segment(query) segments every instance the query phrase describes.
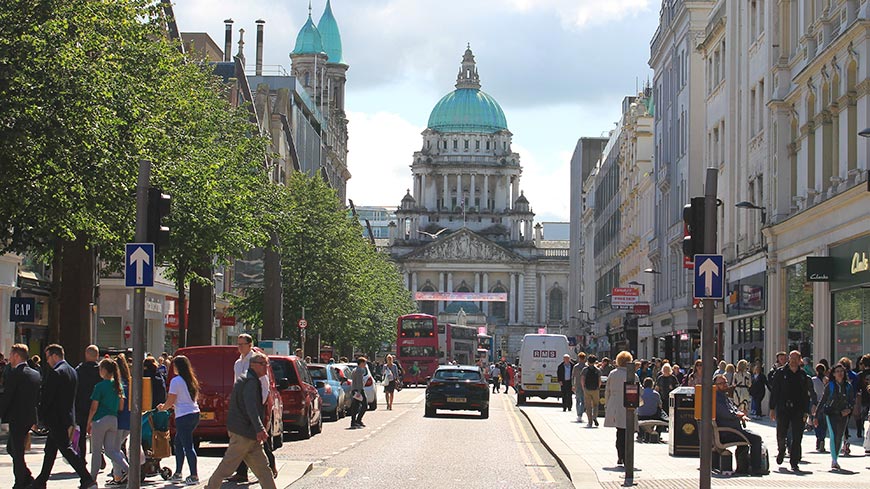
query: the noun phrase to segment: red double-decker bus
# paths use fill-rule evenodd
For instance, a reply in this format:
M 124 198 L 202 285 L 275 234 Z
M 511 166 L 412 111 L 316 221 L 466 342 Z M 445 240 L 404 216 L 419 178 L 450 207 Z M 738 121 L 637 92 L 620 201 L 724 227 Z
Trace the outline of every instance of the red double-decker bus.
M 431 315 L 423 314 L 410 314 L 398 317 L 397 346 L 396 355 L 404 371 L 403 378 L 404 384 L 426 384 L 426 377 L 432 377 L 439 363 L 439 341 L 437 329 L 437 318 Z

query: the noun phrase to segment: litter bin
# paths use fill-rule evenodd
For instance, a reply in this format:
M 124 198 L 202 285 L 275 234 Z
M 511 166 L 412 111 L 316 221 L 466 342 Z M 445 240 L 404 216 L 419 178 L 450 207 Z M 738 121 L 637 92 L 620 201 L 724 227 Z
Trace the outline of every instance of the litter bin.
M 700 445 L 698 425 L 694 415 L 695 388 L 690 387 L 681 387 L 671 391 L 669 401 L 669 455 L 674 456 L 690 456 L 695 457 L 699 456 Z
M 606 416 L 605 392 L 607 377 L 602 376 L 601 381 L 601 385 L 599 391 L 599 402 L 597 416 L 603 418 Z

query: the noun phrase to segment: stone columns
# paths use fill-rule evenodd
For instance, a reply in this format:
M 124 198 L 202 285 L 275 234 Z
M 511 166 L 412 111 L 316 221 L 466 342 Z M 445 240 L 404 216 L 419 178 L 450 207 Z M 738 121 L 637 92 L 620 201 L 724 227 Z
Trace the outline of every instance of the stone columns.
M 417 273 L 412 271 L 411 276 L 411 288 L 412 294 L 417 292 L 418 290 L 418 280 Z
M 489 175 L 484 173 L 484 181 L 482 193 L 482 200 L 481 209 L 489 209 Z
M 457 205 L 464 205 L 462 201 L 463 197 L 462 186 L 462 174 L 456 174 L 456 189 L 457 201 Z
M 445 276 L 444 272 L 439 272 L 439 278 L 437 288 L 438 292 L 444 292 L 444 280 Z M 440 313 L 444 311 L 445 305 L 445 301 L 438 301 L 437 311 Z
M 420 207 L 428 209 L 428 207 L 426 199 L 428 195 L 426 188 L 427 183 L 426 178 L 426 174 L 421 174 L 420 177 L 421 181 L 420 188 L 420 194 L 417 200 Z
M 445 208 L 450 209 L 450 201 L 449 182 L 448 175 L 444 173 L 443 178 L 443 185 L 442 189 L 443 197 L 443 203 L 442 207 Z
M 513 325 L 516 321 L 515 308 L 517 298 L 516 277 L 516 273 L 510 273 L 509 278 L 509 288 L 508 313 L 508 323 Z
M 454 291 L 453 280 L 453 276 L 452 272 L 448 272 L 447 277 L 447 292 L 450 293 Z
M 524 273 L 520 273 L 518 280 L 518 289 L 517 322 L 522 323 L 525 321 L 524 300 Z
M 476 207 L 475 200 L 475 193 L 476 175 L 472 174 L 470 177 L 470 194 L 469 199 L 470 201 L 466 207 Z
M 480 293 L 481 291 L 480 287 L 481 283 L 481 274 L 476 272 L 474 274 L 474 292 L 476 293 Z M 482 306 L 482 302 L 477 300 L 476 304 L 480 309 Z
M 547 310 L 546 295 L 547 281 L 545 275 L 541 274 L 539 284 L 539 321 L 541 325 L 546 324 L 547 318 Z
M 512 193 L 511 198 L 510 207 L 513 208 L 514 203 L 519 196 L 519 177 L 515 175 L 512 182 Z
M 482 287 L 484 292 L 489 292 L 489 286 L 488 273 L 484 272 L 482 279 Z M 490 306 L 490 302 L 483 302 L 483 311 L 486 316 L 490 315 L 489 314 Z

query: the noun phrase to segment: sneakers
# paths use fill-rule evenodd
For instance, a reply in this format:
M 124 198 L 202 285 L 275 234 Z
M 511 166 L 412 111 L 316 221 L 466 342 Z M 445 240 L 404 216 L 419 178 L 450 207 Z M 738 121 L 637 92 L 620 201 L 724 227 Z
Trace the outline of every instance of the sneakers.
M 199 484 L 199 480 L 198 476 L 192 475 L 184 479 L 184 483 L 189 486 L 191 485 L 195 485 Z
M 181 473 L 174 473 L 169 480 L 174 482 L 178 482 L 184 480 L 184 479 Z
M 588 422 L 586 427 L 589 428 L 593 427 L 593 426 L 592 422 Z

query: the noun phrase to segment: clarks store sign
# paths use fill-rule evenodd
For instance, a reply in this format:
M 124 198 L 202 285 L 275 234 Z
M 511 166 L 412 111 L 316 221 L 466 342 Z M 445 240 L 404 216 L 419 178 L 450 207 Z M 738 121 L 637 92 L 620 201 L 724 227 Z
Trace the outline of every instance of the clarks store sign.
M 835 260 L 834 267 L 835 272 L 831 282 L 831 286 L 833 290 L 863 285 L 870 283 L 870 236 L 865 236 L 831 248 L 830 255 Z
M 816 257 L 812 256 L 806 258 L 806 265 L 807 281 L 812 282 L 829 282 L 834 280 L 835 272 L 835 260 L 831 257 Z

